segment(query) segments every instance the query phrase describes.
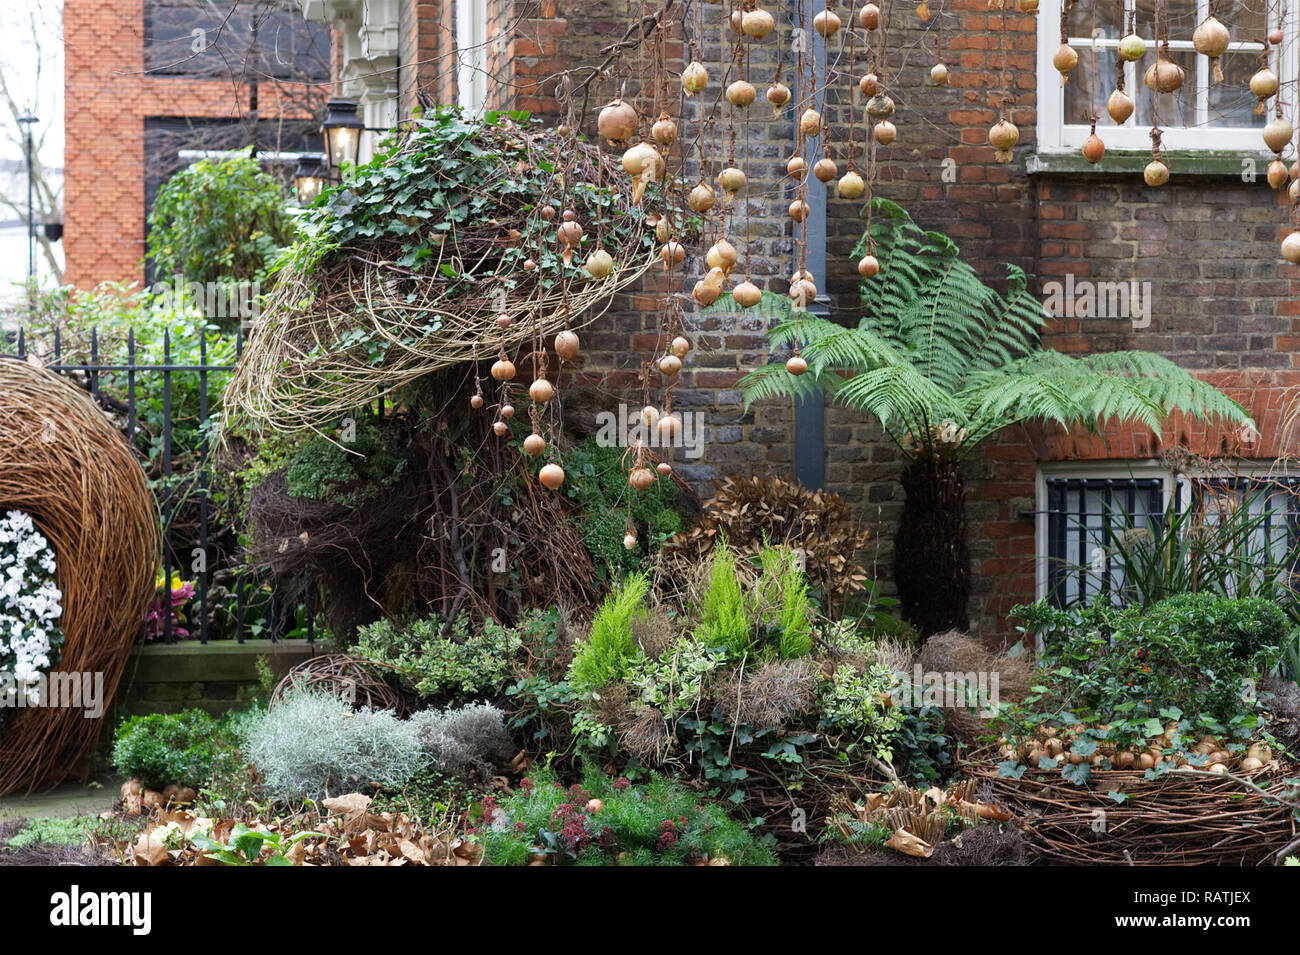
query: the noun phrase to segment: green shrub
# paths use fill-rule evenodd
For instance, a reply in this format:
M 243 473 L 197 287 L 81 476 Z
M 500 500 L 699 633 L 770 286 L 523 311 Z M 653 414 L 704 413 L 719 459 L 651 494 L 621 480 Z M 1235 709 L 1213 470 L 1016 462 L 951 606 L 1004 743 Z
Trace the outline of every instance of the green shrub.
M 332 695 L 304 691 L 290 694 L 272 710 L 254 715 L 239 725 L 243 753 L 259 773 L 265 794 L 288 803 L 362 790 L 374 784 L 398 788 L 429 762 L 420 744 L 417 725 L 397 719 L 390 711 L 353 711 L 349 705 Z
M 644 601 L 649 589 L 648 579 L 643 574 L 633 574 L 618 589 L 607 596 L 593 618 L 589 638 L 576 646 L 569 681 L 578 691 L 591 691 L 623 677 L 626 673 L 629 664 L 640 651 L 632 634 L 631 626 L 633 617 L 644 610 Z
M 384 620 L 359 628 L 357 652 L 364 657 L 394 667 L 421 697 L 499 695 L 511 679 L 523 645 L 518 632 L 487 620 L 476 632 L 470 632 L 470 617 L 463 615 L 457 617 L 450 632 L 444 635 L 444 622 L 437 616 L 409 622 Z
M 195 708 L 175 714 L 154 714 L 132 717 L 120 725 L 115 735 L 112 758 L 116 771 L 126 776 L 139 778 L 146 788 L 158 789 L 171 783 L 197 788 L 210 778 L 217 753 L 217 737 L 218 725 L 206 712 Z
M 715 543 L 709 577 L 709 584 L 703 599 L 698 635 L 706 645 L 722 647 L 738 658 L 748 652 L 751 645 L 751 630 L 745 609 L 745 603 L 737 574 L 735 560 L 724 539 L 720 538 Z
M 716 804 L 702 801 L 698 794 L 668 777 L 651 774 L 648 783 L 634 785 L 624 778 L 611 778 L 589 768 L 582 783 L 564 788 L 549 769 L 538 769 L 517 790 L 499 801 L 486 796 L 478 807 L 487 864 L 523 866 L 539 856 L 554 864 L 601 865 L 614 864 L 679 866 L 709 861 L 735 865 L 775 865 L 774 853 Z
M 362 417 L 356 424 L 355 438 L 344 445 L 323 437 L 311 439 L 294 451 L 288 461 L 286 471 L 286 489 L 290 496 L 332 502 L 353 507 L 379 499 L 384 489 L 398 482 L 405 470 L 406 462 L 387 449 L 382 430 L 372 417 Z
M 756 602 L 756 612 L 761 626 L 769 616 L 777 632 L 777 654 L 786 660 L 807 655 L 813 648 L 811 613 L 806 577 L 799 568 L 797 554 L 791 549 L 765 546 L 759 554 L 762 571 Z
M 69 818 L 51 817 L 41 817 L 28 819 L 20 830 L 7 841 L 6 845 L 12 849 L 19 849 L 34 845 L 78 846 L 86 842 L 87 838 L 97 827 L 100 820 L 91 816 L 78 816 Z
M 1290 630 L 1286 615 L 1278 605 L 1261 597 L 1228 598 L 1207 592 L 1178 594 L 1154 605 L 1146 612 L 1146 623 L 1151 626 L 1194 634 L 1207 643 L 1222 641 L 1228 643 L 1237 657 L 1246 660 L 1267 649 L 1282 647 Z

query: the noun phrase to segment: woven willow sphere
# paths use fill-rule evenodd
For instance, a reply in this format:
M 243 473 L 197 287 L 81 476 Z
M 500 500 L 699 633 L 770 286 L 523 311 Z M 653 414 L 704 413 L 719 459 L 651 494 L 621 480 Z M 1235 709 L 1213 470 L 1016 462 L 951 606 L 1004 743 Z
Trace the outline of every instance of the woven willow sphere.
M 160 532 L 157 508 L 132 449 L 86 393 L 58 375 L 27 363 L 0 358 L 0 509 L 25 511 L 55 551 L 57 583 L 62 593 L 63 654 L 52 671 L 102 674 L 105 713 L 111 702 L 135 640 L 142 629 L 159 570 Z M 89 718 L 81 707 L 24 708 L 8 714 L 0 725 L 0 793 L 50 787 L 87 770 L 86 760 L 101 736 L 100 718 Z

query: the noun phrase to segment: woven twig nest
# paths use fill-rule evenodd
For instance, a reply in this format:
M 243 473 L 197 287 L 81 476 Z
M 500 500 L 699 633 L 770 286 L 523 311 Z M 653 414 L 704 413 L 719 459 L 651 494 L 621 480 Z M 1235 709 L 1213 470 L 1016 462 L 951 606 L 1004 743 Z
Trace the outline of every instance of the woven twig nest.
M 310 690 L 327 693 L 345 700 L 357 708 L 365 707 L 374 710 L 393 710 L 400 716 L 406 716 L 408 708 L 401 694 L 378 674 L 377 670 L 392 669 L 385 665 L 339 653 L 313 657 L 293 667 L 275 688 L 268 707 L 273 710 L 291 691 Z
M 52 547 L 57 562 L 56 577 L 62 596 L 63 653 L 52 672 L 102 675 L 105 713 L 112 699 L 154 593 L 160 553 L 159 516 L 142 469 L 128 445 L 87 394 L 58 375 L 26 363 L 0 359 L 0 510 L 16 509 L 27 513 Z M 96 747 L 101 730 L 100 718 L 89 718 L 82 707 L 21 709 L 0 727 L 0 793 L 54 786 L 83 768 L 82 760 Z
M 1276 852 L 1296 837 L 1297 824 L 1291 807 L 1232 778 L 1203 771 L 1172 770 L 1151 781 L 1138 771 L 1094 771 L 1087 785 L 1079 787 L 1055 774 L 1027 774 L 1021 779 L 999 777 L 995 767 L 970 763 L 967 771 L 988 781 L 995 798 L 1012 809 L 1036 856 L 1051 863 L 1093 865 L 1242 865 L 1269 864 Z M 1244 777 L 1273 798 L 1290 792 L 1284 780 L 1295 773 L 1295 766 L 1273 766 Z M 1123 793 L 1118 801 L 1110 793 Z

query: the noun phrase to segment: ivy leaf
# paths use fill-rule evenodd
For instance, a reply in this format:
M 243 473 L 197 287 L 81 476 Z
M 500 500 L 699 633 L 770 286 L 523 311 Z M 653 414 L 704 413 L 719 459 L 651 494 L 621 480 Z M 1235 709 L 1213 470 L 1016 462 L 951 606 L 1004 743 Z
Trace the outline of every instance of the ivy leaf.
M 998 773 L 999 777 L 1021 779 L 1027 768 L 1014 759 L 1008 759 L 998 763 Z
M 1066 779 L 1078 786 L 1082 786 L 1089 780 L 1091 773 L 1091 765 L 1087 762 L 1082 762 L 1078 764 L 1067 764 L 1062 771 L 1062 776 Z

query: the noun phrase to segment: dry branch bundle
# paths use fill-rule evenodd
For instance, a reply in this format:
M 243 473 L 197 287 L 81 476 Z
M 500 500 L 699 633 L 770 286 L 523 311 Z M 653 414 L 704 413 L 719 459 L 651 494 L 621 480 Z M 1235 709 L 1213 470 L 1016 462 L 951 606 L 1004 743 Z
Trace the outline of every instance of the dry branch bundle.
M 60 623 L 65 639 L 61 657 L 52 672 L 102 674 L 105 706 L 113 696 L 155 590 L 160 551 L 159 516 L 142 469 L 127 443 L 86 394 L 54 373 L 17 360 L 0 360 L 0 509 L 25 511 L 54 549 L 63 610 Z M 0 793 L 55 785 L 78 770 L 99 739 L 101 724 L 79 707 L 25 709 L 0 731 Z

